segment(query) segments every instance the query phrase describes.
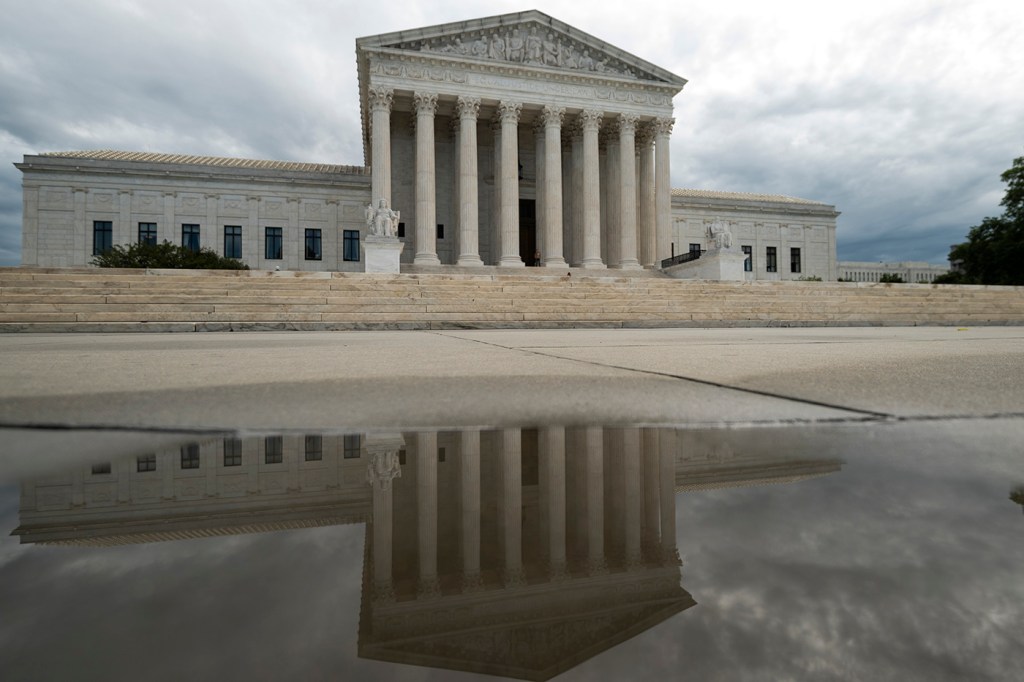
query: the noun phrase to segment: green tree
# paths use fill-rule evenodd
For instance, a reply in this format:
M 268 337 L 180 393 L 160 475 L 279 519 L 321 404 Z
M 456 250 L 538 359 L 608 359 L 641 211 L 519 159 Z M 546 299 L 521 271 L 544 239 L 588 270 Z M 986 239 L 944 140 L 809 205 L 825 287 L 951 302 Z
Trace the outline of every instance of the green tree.
M 901 275 L 893 273 L 883 273 L 879 279 L 879 283 L 904 283 L 904 280 Z
M 1005 209 L 1001 217 L 986 217 L 980 225 L 971 228 L 966 242 L 952 246 L 949 259 L 954 266 L 954 273 L 935 279 L 937 283 L 1024 285 L 1024 156 L 1015 159 L 1012 167 L 1002 174 L 1001 178 L 1008 186 L 1001 204 Z
M 116 245 L 107 251 L 93 257 L 92 264 L 103 268 L 159 268 L 182 269 L 215 269 L 248 270 L 248 266 L 238 260 L 223 257 L 206 247 L 196 251 L 164 241 L 160 244 L 133 244 L 126 246 Z

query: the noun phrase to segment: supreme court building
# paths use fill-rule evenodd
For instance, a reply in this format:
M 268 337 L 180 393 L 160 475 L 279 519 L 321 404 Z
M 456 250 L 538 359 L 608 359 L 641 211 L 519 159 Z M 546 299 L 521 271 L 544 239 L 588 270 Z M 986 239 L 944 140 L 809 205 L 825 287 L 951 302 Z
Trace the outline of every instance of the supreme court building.
M 93 256 L 114 244 L 167 240 L 194 248 L 207 247 L 259 269 L 362 271 L 361 242 L 368 233 L 364 210 L 384 200 L 401 214 L 397 235 L 404 243 L 402 269 L 544 266 L 549 268 L 634 271 L 657 268 L 670 255 L 709 249 L 708 225 L 724 221 L 746 257 L 747 279 L 796 279 L 807 275 L 836 280 L 835 206 L 792 197 L 671 188 L 670 148 L 674 99 L 687 80 L 536 10 L 361 38 L 356 41 L 364 160 L 356 166 L 112 151 L 29 154 L 17 167 L 24 173 L 23 265 L 87 266 Z

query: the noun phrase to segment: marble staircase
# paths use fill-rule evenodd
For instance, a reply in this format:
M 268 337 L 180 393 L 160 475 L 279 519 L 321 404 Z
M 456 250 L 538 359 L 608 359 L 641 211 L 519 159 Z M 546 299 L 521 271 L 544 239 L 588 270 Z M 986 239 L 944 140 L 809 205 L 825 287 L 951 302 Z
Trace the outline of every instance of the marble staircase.
M 511 273 L 374 275 L 341 273 L 0 268 L 0 332 L 66 332 L 396 329 L 630 327 L 995 325 L 1024 325 L 1024 287 L 979 287 L 822 282 L 716 282 L 649 276 L 623 277 L 609 271 L 600 277 L 587 273 L 548 275 L 532 271 Z

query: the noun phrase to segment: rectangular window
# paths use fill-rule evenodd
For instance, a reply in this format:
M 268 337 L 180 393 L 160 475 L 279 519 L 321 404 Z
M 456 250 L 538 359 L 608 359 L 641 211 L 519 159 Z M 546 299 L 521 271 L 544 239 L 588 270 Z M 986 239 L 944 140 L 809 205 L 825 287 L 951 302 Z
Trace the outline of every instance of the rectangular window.
M 346 261 L 358 262 L 360 260 L 359 231 L 355 230 L 344 230 L 343 235 L 343 260 Z
M 228 258 L 233 258 L 240 259 L 242 256 L 242 226 L 224 226 L 224 256 Z
M 703 249 L 701 249 L 701 244 L 697 243 L 690 243 L 689 246 L 689 251 L 690 253 L 699 252 Z
M 157 227 L 156 223 L 140 222 L 138 225 L 138 244 L 157 245 Z
M 242 440 L 234 438 L 228 438 L 223 441 L 224 456 L 223 457 L 223 466 L 227 467 L 236 466 L 241 466 L 242 462 Z
M 137 457 L 137 472 L 148 472 L 156 470 L 156 454 L 149 454 Z
M 776 247 L 766 247 L 766 271 L 770 273 L 777 272 L 777 251 Z
M 182 224 L 182 246 L 186 249 L 194 253 L 200 251 L 200 226 L 197 224 Z
M 444 463 L 446 459 L 446 448 L 440 447 L 437 452 L 438 459 L 438 463 Z
M 283 436 L 272 436 L 265 438 L 265 464 L 283 463 Z
M 112 248 L 112 221 L 94 221 L 93 240 L 93 255 L 99 255 L 108 251 Z
M 748 245 L 744 245 L 741 247 L 745 258 L 744 261 L 744 272 L 753 272 L 752 261 L 752 246 Z
M 322 259 L 322 233 L 321 229 L 305 229 L 305 260 L 309 260 L 318 261 Z
M 343 455 L 344 459 L 352 459 L 360 457 L 361 437 L 358 433 L 354 435 L 347 435 L 343 437 Z
M 200 465 L 199 444 L 190 444 L 180 448 L 180 453 L 181 469 L 198 469 Z
M 444 224 L 437 224 L 436 233 L 436 239 L 444 239 Z
M 91 466 L 91 472 L 93 475 L 110 474 L 111 472 L 111 465 L 108 461 L 107 463 L 98 464 Z
M 405 238 L 405 222 L 399 222 L 397 229 L 397 238 Z
M 790 271 L 793 273 L 801 273 L 801 248 L 790 248 Z
M 322 436 L 305 435 L 304 442 L 305 461 L 322 461 Z
M 265 258 L 269 260 L 278 260 L 283 258 L 283 236 L 281 227 L 265 227 Z

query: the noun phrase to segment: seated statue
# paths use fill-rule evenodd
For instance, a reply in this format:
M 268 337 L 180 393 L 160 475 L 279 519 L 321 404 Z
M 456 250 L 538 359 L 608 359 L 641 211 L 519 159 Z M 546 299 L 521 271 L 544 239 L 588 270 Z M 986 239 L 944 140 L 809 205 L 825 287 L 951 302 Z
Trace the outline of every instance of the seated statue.
M 708 228 L 708 235 L 714 244 L 714 248 L 721 249 L 730 249 L 733 245 L 733 238 L 728 226 L 725 222 L 716 219 Z
M 400 212 L 391 210 L 388 205 L 387 199 L 381 198 L 376 209 L 370 203 L 365 207 L 366 223 L 371 234 L 375 236 L 386 237 L 395 237 L 397 233 Z

